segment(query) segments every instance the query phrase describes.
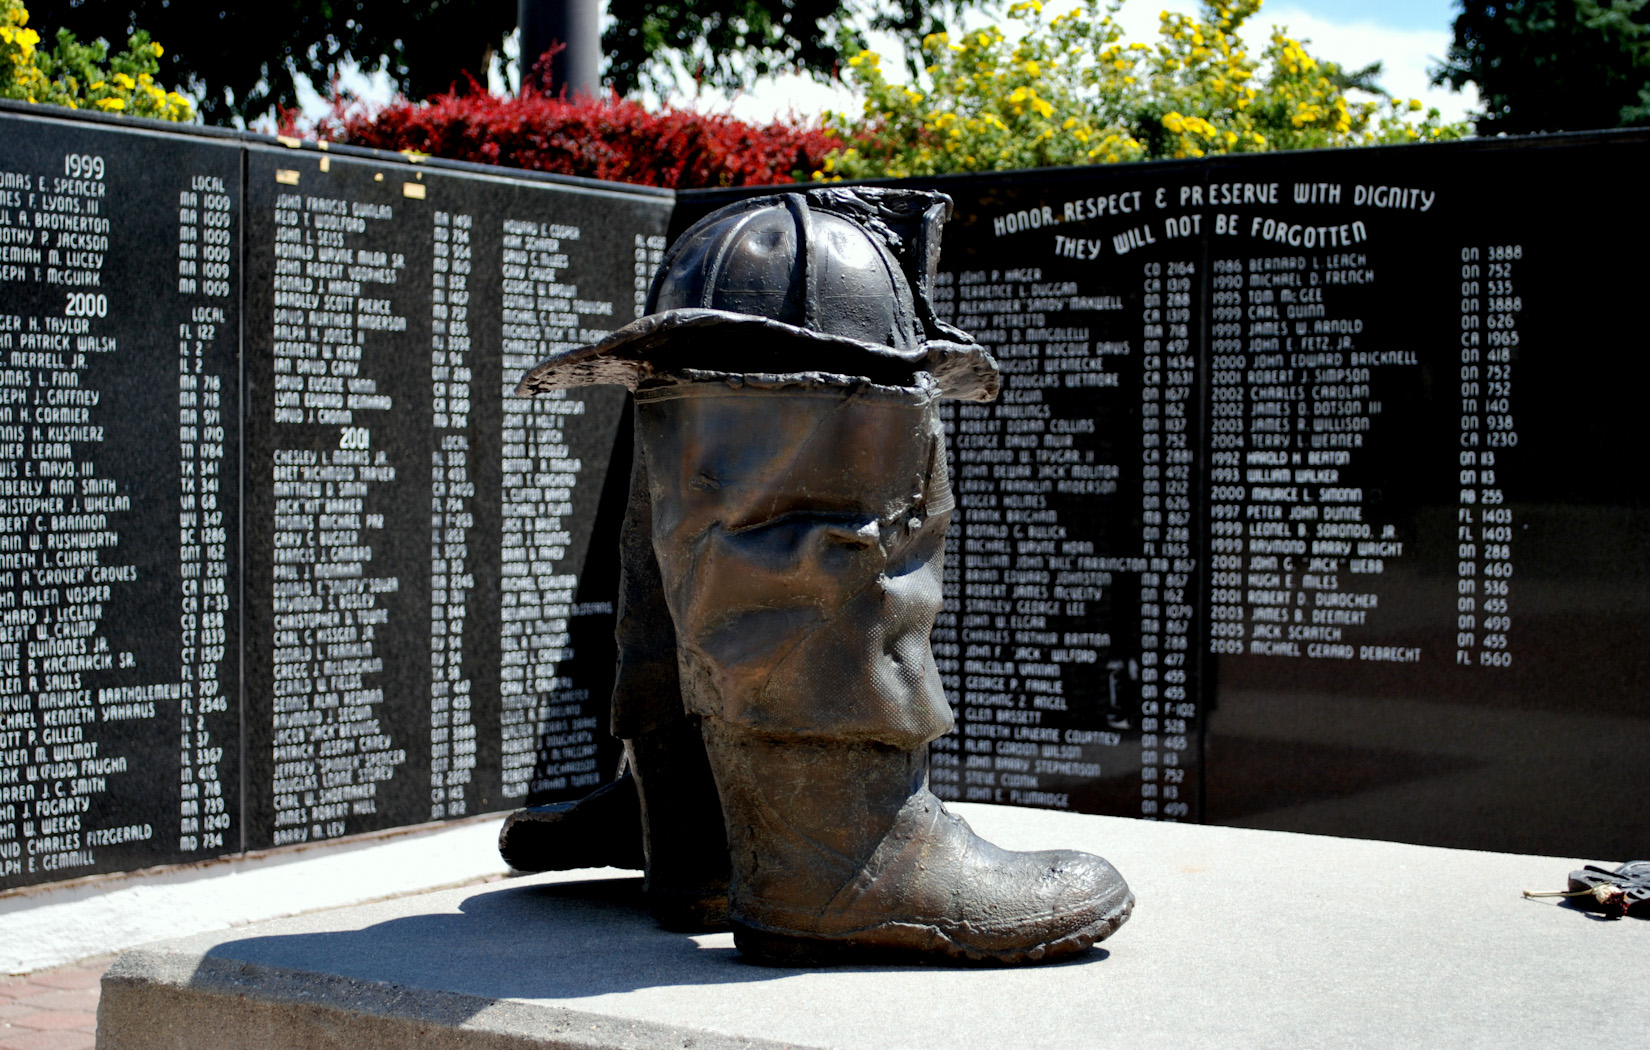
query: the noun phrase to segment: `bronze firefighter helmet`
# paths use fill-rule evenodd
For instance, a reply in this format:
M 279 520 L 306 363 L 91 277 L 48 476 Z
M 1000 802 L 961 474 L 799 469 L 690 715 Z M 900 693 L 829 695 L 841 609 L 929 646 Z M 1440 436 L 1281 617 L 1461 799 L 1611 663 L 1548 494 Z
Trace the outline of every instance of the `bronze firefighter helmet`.
M 604 383 L 621 384 L 633 390 L 654 375 L 686 369 L 747 374 L 825 373 L 867 378 L 880 383 L 910 384 L 918 372 L 931 373 L 945 397 L 988 402 L 996 396 L 1000 380 L 994 358 L 966 333 L 935 318 L 930 300 L 942 227 L 952 208 L 949 197 L 926 191 L 834 187 L 746 199 L 712 212 L 688 229 L 668 251 L 651 287 L 645 315 L 597 343 L 557 352 L 525 375 L 517 391 L 525 396 L 551 389 Z

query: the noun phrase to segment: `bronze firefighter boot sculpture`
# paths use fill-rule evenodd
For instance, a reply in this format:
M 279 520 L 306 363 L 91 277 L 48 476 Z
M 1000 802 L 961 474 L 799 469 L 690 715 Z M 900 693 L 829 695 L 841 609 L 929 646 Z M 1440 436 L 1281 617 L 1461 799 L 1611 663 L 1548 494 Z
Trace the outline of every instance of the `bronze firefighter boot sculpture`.
M 854 958 L 948 957 L 1013 963 L 1068 956 L 1111 934 L 1128 916 L 1134 899 L 1117 871 L 1099 857 L 1072 851 L 1009 853 L 976 837 L 927 788 L 927 744 L 953 725 L 928 639 L 941 599 L 943 539 L 952 508 L 938 404 L 943 397 L 990 401 L 999 387 L 995 361 L 969 336 L 934 319 L 928 300 L 948 198 L 915 191 L 828 189 L 745 200 L 704 217 L 672 247 L 651 290 L 648 315 L 593 346 L 563 352 L 533 369 L 520 384 L 522 394 L 591 383 L 623 383 L 635 393 L 638 473 L 646 477 L 653 557 L 675 641 L 681 696 L 701 730 L 720 799 L 730 860 L 728 917 L 741 952 L 764 962 L 811 964 Z

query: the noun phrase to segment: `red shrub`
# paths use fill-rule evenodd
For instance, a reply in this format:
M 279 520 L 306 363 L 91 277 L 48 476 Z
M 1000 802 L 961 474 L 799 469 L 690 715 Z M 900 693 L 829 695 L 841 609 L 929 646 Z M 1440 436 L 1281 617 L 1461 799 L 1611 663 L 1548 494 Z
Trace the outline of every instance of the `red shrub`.
M 399 100 L 374 111 L 342 101 L 312 127 L 296 128 L 289 114 L 283 133 L 295 131 L 341 143 L 392 150 L 410 150 L 445 158 L 669 188 L 691 188 L 788 183 L 798 171 L 804 180 L 841 141 L 820 128 L 778 122 L 756 127 L 731 117 L 671 108 L 652 113 L 636 102 L 613 97 L 567 99 L 529 92 L 517 97 L 498 97 L 471 85 L 468 92 L 439 95 L 422 104 Z

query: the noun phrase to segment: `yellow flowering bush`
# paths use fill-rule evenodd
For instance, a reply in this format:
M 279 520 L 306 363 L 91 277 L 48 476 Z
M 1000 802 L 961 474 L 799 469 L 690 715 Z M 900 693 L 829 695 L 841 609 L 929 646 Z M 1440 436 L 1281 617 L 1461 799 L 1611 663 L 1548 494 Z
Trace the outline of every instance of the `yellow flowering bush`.
M 1115 17 L 1122 3 L 1093 0 L 1050 21 L 1040 0 L 1022 0 L 1007 11 L 1026 31 L 1013 43 L 997 28 L 925 38 L 925 72 L 910 86 L 893 84 L 884 76 L 878 55 L 867 51 L 851 59 L 846 78 L 865 98 L 862 115 L 829 114 L 826 123 L 850 144 L 827 158 L 815 178 L 903 177 L 983 170 L 1120 162 L 1144 159 L 1461 138 L 1471 130 L 1466 123 L 1449 123 L 1416 100 L 1357 101 L 1346 96 L 1355 79 L 1337 64 L 1313 57 L 1282 27 L 1274 27 L 1262 56 L 1250 55 L 1238 31 L 1260 9 L 1262 0 L 1204 0 L 1199 16 L 1163 12 L 1156 43 L 1127 42 Z
M 39 72 L 35 65 L 35 57 L 40 38 L 36 31 L 27 27 L 28 13 L 19 0 L 0 0 L 0 98 L 23 98 L 27 88 L 36 82 Z
M 161 88 L 154 82 L 163 48 L 141 31 L 132 35 L 125 50 L 110 57 L 107 44 L 100 40 L 83 45 L 66 29 L 58 29 L 53 48 L 42 48 L 40 35 L 28 26 L 29 14 L 21 0 L 0 0 L 0 98 L 125 114 L 174 121 L 187 121 L 194 117 L 193 103 L 181 94 Z

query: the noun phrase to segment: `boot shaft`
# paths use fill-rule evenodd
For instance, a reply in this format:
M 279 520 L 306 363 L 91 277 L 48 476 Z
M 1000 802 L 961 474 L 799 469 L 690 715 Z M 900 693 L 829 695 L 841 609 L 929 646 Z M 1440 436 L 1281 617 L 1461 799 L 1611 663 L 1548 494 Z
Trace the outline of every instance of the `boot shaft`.
M 703 723 L 704 738 L 725 815 L 731 870 L 731 891 L 749 909 L 763 902 L 831 901 L 860 874 L 912 795 L 926 794 L 927 748 L 901 750 L 881 744 L 817 740 L 778 740 L 715 721 Z
M 645 388 L 637 393 L 639 446 L 648 463 L 655 554 L 678 642 L 683 690 L 689 709 L 707 718 L 783 737 L 875 742 L 910 750 L 949 730 L 952 720 L 928 641 L 941 598 L 944 535 L 952 507 L 934 386 L 889 387 L 819 376 L 788 376 L 760 382 L 754 377 L 716 377 Z

